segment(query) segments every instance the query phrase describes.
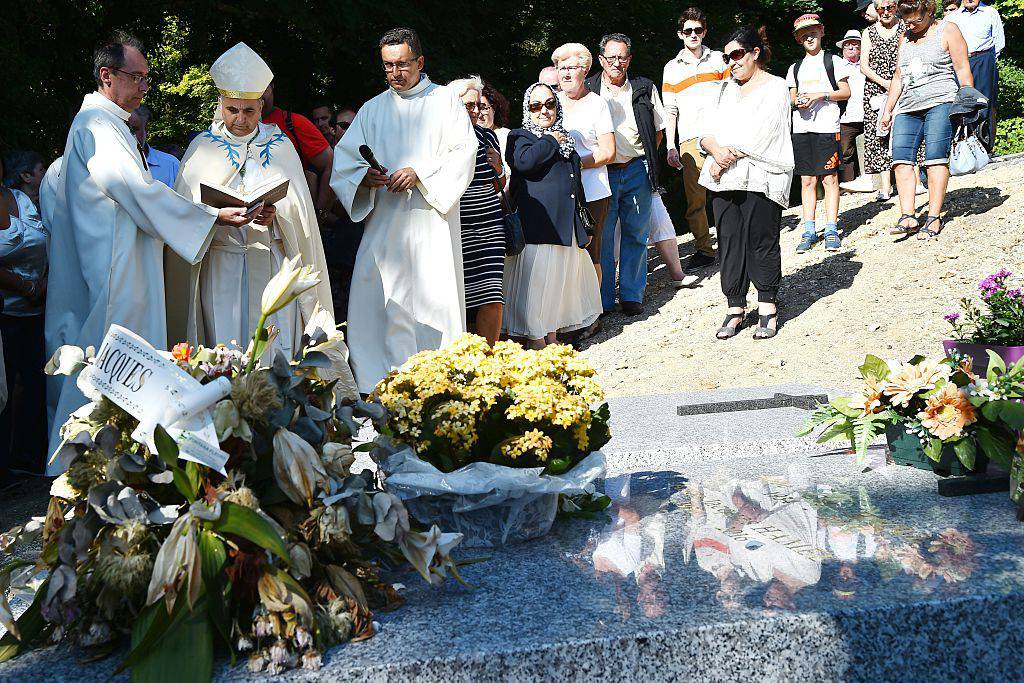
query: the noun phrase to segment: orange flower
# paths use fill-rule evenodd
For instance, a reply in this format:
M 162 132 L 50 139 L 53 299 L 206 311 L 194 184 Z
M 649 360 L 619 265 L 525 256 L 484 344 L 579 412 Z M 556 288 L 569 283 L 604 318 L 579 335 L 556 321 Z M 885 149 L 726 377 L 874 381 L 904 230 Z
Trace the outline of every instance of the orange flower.
M 964 428 L 977 420 L 975 409 L 962 391 L 952 384 L 946 384 L 934 395 L 928 399 L 924 410 L 918 413 L 918 418 L 922 420 L 922 425 L 936 437 L 943 440 L 961 436 Z
M 182 362 L 189 362 L 194 352 L 194 348 L 187 343 L 183 342 L 175 345 L 172 349 L 171 353 L 174 360 Z
M 856 407 L 862 410 L 864 415 L 876 413 L 882 409 L 881 402 L 885 386 L 881 381 L 873 379 L 866 379 L 860 391 L 854 398 L 851 404 Z
M 885 388 L 884 393 L 891 398 L 893 404 L 899 406 L 907 406 L 917 394 L 929 391 L 937 385 L 939 381 L 948 379 L 952 369 L 944 363 L 936 363 L 929 360 L 925 360 L 915 365 L 907 363 L 900 366 L 895 374 L 891 375 L 888 384 Z

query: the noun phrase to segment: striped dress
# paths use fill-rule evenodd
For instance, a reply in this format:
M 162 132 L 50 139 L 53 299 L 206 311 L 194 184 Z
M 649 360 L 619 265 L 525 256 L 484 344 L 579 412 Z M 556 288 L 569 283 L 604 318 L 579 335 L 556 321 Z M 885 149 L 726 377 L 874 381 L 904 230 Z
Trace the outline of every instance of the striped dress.
M 487 161 L 486 152 L 488 147 L 499 149 L 498 140 L 493 132 L 478 126 L 473 127 L 479 142 L 474 177 L 461 199 L 460 209 L 466 308 L 471 309 L 487 304 L 502 303 L 503 274 L 505 262 L 505 243 L 502 211 L 498 193 L 494 190 L 495 171 Z

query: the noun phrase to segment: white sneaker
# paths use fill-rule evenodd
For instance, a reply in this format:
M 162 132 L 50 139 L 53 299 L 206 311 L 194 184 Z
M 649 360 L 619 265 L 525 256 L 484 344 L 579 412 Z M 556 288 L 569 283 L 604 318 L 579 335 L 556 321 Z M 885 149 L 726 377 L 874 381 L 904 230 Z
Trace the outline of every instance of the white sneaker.
M 874 185 L 871 178 L 863 175 L 850 182 L 840 183 L 841 188 L 851 192 L 869 192 L 874 191 Z
M 890 200 L 890 194 L 883 191 L 879 190 L 876 196 L 876 201 L 886 202 Z
M 928 188 L 921 184 L 918 184 L 917 187 L 915 194 L 919 196 L 919 195 L 923 195 L 928 193 Z
M 701 279 L 699 275 L 685 274 L 682 280 L 672 280 L 673 285 L 676 289 L 689 288 L 694 287 Z

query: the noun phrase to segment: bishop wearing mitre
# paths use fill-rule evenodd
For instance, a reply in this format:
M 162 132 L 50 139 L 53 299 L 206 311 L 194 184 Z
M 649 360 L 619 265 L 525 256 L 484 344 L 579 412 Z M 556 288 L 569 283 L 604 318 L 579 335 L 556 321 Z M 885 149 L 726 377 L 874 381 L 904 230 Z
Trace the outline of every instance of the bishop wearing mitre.
M 190 342 L 208 346 L 235 341 L 244 349 L 260 316 L 261 295 L 270 278 L 276 274 L 285 258 L 301 257 L 301 262 L 320 272 L 321 283 L 267 320 L 280 330 L 274 342 L 290 359 L 297 349 L 305 326 L 318 304 L 334 316 L 326 264 L 314 206 L 299 157 L 292 143 L 276 125 L 262 123 L 262 94 L 274 78 L 270 68 L 260 56 L 244 43 L 239 43 L 217 58 L 210 71 L 220 96 L 212 124 L 192 141 L 182 160 L 174 190 L 199 202 L 203 185 L 228 187 L 243 196 L 288 179 L 287 194 L 272 205 L 266 203 L 248 225 L 216 232 L 203 261 L 190 267 L 172 254 L 168 266 L 168 326 Z
M 93 72 L 97 90 L 86 95 L 69 131 L 60 168 L 46 194 L 51 233 L 45 331 L 47 353 L 51 355 L 62 345 L 98 348 L 112 323 L 131 329 L 158 348 L 167 343 L 163 259 L 165 245 L 187 264 L 200 261 L 221 225 L 244 225 L 240 209 L 215 209 L 184 198 L 153 178 L 138 143 L 127 124 L 132 111 L 140 105 L 152 81 L 140 41 L 121 31 L 94 51 Z M 50 454 L 61 444 L 60 429 L 71 413 L 87 402 L 74 381 L 52 376 L 47 383 L 47 406 L 50 419 Z M 47 474 L 58 475 L 59 464 L 50 464 Z
M 458 337 L 465 328 L 460 212 L 460 199 L 472 178 L 478 144 L 463 103 L 450 89 L 433 83 L 423 71 L 424 58 L 418 36 L 409 28 L 392 29 L 380 40 L 380 58 L 389 88 L 363 105 L 335 150 L 331 186 L 353 221 L 365 220 L 364 232 L 355 261 L 348 310 L 348 339 L 353 370 L 359 391 L 368 394 L 383 377 L 418 351 L 438 348 Z M 372 168 L 359 149 L 367 145 L 381 168 Z

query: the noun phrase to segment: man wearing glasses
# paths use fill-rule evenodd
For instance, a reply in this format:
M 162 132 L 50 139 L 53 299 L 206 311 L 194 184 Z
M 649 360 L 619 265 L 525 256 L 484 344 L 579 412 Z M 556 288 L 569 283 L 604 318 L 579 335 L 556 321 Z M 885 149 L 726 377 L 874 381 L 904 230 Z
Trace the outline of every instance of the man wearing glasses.
M 140 145 L 127 125 L 132 111 L 139 107 L 152 82 L 140 41 L 120 31 L 94 51 L 93 74 L 98 90 L 86 95 L 69 131 L 60 176 L 54 189 L 52 212 L 49 284 L 45 324 L 47 355 L 52 355 L 61 345 L 98 348 L 111 323 L 126 326 L 160 349 L 167 343 L 164 268 L 164 246 L 192 265 L 201 261 L 218 225 L 241 227 L 250 221 L 239 208 L 215 209 L 186 199 L 152 177 Z M 48 410 L 51 428 L 50 454 L 61 444 L 60 428 L 71 413 L 87 402 L 75 383 L 56 376 L 48 380 Z M 54 461 L 46 472 L 52 476 L 60 474 L 63 464 Z
M 686 220 L 695 241 L 696 253 L 688 262 L 686 270 L 689 274 L 715 263 L 715 252 L 711 242 L 706 211 L 706 190 L 698 182 L 704 159 L 697 146 L 697 139 L 704 128 L 704 110 L 715 106 L 721 83 L 728 75 L 729 71 L 722 53 L 711 49 L 703 44 L 707 27 L 707 17 L 701 9 L 691 7 L 684 11 L 678 21 L 679 28 L 678 35 L 685 45 L 678 55 L 666 64 L 663 74 L 663 100 L 666 112 L 667 161 L 669 165 L 682 171 L 687 205 Z
M 335 140 L 335 144 L 340 141 L 351 125 L 357 113 L 355 108 L 347 106 L 343 106 L 338 109 L 333 118 L 332 123 L 332 127 L 334 131 Z
M 439 348 L 463 334 L 465 327 L 460 212 L 460 199 L 473 177 L 478 143 L 464 104 L 449 88 L 436 85 L 422 71 L 425 62 L 419 38 L 412 29 L 400 28 L 387 32 L 379 42 L 382 66 L 389 88 L 362 106 L 336 148 L 331 185 L 353 222 L 366 221 L 352 276 L 348 313 L 351 360 L 359 392 L 370 393 L 381 378 L 419 351 Z M 365 145 L 374 156 L 374 165 L 360 152 Z
M 657 86 L 651 80 L 641 77 L 630 77 L 627 73 L 632 56 L 630 39 L 620 32 L 604 35 L 599 44 L 599 58 L 603 71 L 586 80 L 587 88 L 605 98 L 608 102 L 614 128 L 616 153 L 614 161 L 608 167 L 612 194 L 604 232 L 613 236 L 617 221 L 620 225 L 619 277 L 615 278 L 616 266 L 613 238 L 602 242 L 601 267 L 602 273 L 601 290 L 604 312 L 615 310 L 615 284 L 618 279 L 622 313 L 635 316 L 643 312 L 643 298 L 647 280 L 647 243 L 650 232 L 651 205 L 654 192 L 663 192 L 658 180 L 657 151 L 665 129 L 663 109 Z

